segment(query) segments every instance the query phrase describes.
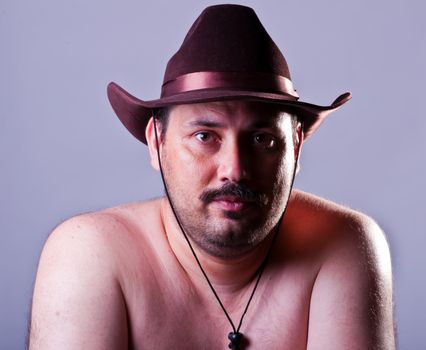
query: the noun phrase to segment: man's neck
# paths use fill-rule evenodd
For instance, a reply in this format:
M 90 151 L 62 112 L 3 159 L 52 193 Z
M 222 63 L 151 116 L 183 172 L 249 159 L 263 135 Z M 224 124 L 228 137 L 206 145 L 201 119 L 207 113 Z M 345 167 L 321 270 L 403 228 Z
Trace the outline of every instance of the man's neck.
M 188 237 L 195 252 L 205 272 L 217 291 L 222 294 L 227 294 L 231 295 L 245 289 L 253 280 L 257 275 L 258 270 L 266 256 L 273 237 L 270 234 L 261 244 L 245 254 L 236 258 L 222 258 L 211 255 L 202 249 L 197 245 Z M 171 248 L 180 264 L 195 285 L 205 286 L 205 279 L 194 257 L 170 207 L 168 200 L 164 198 L 161 203 L 161 215 L 164 226 L 165 232 Z

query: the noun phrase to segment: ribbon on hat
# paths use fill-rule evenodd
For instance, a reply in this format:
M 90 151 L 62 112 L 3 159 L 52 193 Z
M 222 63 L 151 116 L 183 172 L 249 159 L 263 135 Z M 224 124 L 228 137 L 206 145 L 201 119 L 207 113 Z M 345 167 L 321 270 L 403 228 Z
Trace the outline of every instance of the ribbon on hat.
M 185 92 L 204 89 L 223 89 L 249 91 L 275 93 L 284 94 L 297 100 L 299 96 L 294 88 L 291 80 L 283 76 L 268 73 L 226 72 L 194 72 L 179 76 L 172 80 L 165 82 L 162 86 L 161 98 L 166 97 Z

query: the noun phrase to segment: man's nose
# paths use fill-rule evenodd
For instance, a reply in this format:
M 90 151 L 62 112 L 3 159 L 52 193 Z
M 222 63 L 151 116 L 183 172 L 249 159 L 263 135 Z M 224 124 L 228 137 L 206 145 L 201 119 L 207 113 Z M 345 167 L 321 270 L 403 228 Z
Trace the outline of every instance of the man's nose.
M 231 140 L 233 141 L 228 141 L 222 145 L 220 154 L 218 156 L 218 172 L 219 180 L 225 182 L 230 181 L 228 182 L 239 183 L 247 179 L 248 175 L 248 167 L 247 156 L 241 144 L 239 144 L 238 140 Z

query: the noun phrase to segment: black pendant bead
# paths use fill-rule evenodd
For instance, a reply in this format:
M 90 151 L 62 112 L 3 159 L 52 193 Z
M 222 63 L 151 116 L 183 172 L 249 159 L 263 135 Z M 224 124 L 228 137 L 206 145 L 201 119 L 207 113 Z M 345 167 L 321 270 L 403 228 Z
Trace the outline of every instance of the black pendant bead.
M 235 350 L 240 350 L 240 348 L 241 342 L 243 338 L 243 334 L 239 332 L 230 332 L 228 335 L 228 339 L 231 341 L 228 346 L 230 349 Z

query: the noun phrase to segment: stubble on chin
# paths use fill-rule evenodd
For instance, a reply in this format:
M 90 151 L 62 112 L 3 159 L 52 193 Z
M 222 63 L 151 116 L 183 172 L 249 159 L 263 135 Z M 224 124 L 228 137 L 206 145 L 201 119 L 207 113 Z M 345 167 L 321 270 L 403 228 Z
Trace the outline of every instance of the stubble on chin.
M 223 212 L 221 218 L 214 218 L 208 214 L 201 220 L 199 215 L 197 220 L 194 218 L 195 214 L 189 213 L 185 210 L 181 211 L 177 210 L 178 215 L 185 232 L 189 237 L 200 249 L 213 256 L 221 258 L 233 258 L 238 257 L 256 248 L 266 237 L 270 230 L 263 224 L 266 222 L 256 222 L 243 215 L 231 212 Z

